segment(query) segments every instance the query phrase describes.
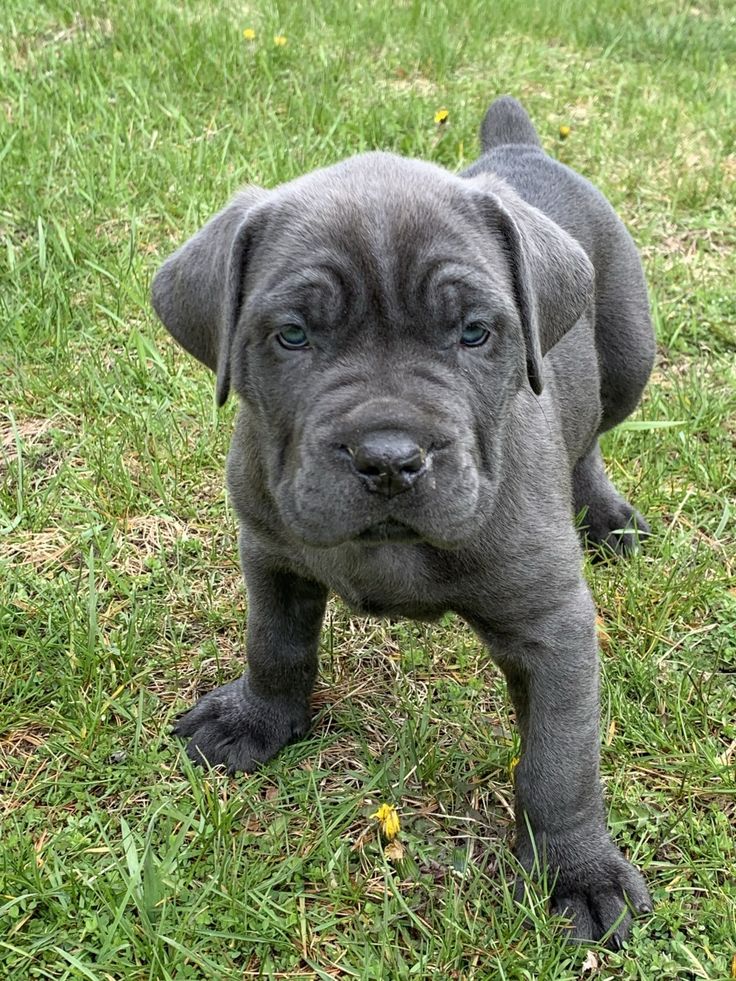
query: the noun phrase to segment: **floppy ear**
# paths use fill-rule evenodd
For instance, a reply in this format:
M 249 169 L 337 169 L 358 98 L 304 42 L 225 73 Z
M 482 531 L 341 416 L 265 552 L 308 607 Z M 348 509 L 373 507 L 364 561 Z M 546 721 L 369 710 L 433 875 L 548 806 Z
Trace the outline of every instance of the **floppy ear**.
M 217 374 L 216 398 L 218 406 L 222 406 L 228 397 L 230 384 L 230 349 L 241 306 L 248 238 L 254 207 L 268 196 L 268 192 L 251 186 L 239 192 L 226 208 L 213 217 L 206 225 L 165 261 L 154 277 L 152 288 L 152 303 L 157 314 L 167 329 L 183 347 Z
M 558 225 L 536 208 L 528 204 L 508 187 L 498 194 L 500 182 L 494 181 L 495 189 L 491 190 L 485 184 L 484 207 L 489 225 L 501 231 L 510 262 L 517 306 L 519 310 L 526 351 L 527 372 L 531 388 L 538 396 L 544 385 L 542 358 L 577 322 L 593 298 L 595 269 L 580 244 Z

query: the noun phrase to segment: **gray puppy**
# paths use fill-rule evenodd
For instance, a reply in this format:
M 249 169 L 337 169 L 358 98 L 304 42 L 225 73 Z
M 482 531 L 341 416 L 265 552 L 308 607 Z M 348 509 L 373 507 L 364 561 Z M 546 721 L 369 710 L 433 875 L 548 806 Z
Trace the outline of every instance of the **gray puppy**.
M 644 880 L 617 849 L 607 832 L 599 776 L 598 665 L 594 607 L 583 576 L 574 516 L 583 512 L 587 540 L 612 552 L 627 552 L 648 529 L 645 521 L 615 490 L 604 471 L 597 438 L 634 410 L 651 370 L 655 348 L 641 263 L 633 242 L 606 200 L 589 183 L 545 154 L 527 114 L 508 96 L 493 103 L 482 124 L 483 156 L 460 177 L 423 162 L 373 152 L 318 171 L 270 191 L 248 187 L 162 266 L 153 283 L 153 304 L 164 325 L 183 346 L 216 373 L 219 405 L 233 388 L 242 403 L 228 460 L 228 486 L 240 522 L 240 548 L 249 601 L 246 675 L 202 697 L 176 726 L 192 759 L 247 772 L 308 731 L 321 623 L 330 590 L 360 612 L 428 620 L 454 610 L 479 633 L 506 677 L 522 735 L 522 758 L 516 770 L 517 854 L 524 869 L 546 867 L 553 886 L 553 908 L 572 919 L 572 936 L 619 945 L 630 929 L 630 911 L 651 908 Z

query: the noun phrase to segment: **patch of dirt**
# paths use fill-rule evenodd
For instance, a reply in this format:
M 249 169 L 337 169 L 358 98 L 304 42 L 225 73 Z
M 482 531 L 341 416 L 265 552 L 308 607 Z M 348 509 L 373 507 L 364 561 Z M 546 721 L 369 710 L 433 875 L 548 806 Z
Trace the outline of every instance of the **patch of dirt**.
M 384 87 L 397 92 L 425 96 L 435 95 L 438 91 L 438 85 L 421 74 L 411 73 L 398 67 L 395 72 L 393 78 L 384 79 L 379 82 Z
M 69 562 L 63 561 L 75 543 L 69 540 L 69 532 L 61 528 L 50 528 L 39 532 L 14 532 L 12 536 L 0 540 L 0 560 L 6 560 L 12 563 L 29 564 L 39 570 L 48 567 L 60 565 L 66 568 L 73 568 L 77 565 L 76 561 Z
M 37 724 L 31 724 L 23 728 L 18 728 L 0 736 L 0 769 L 2 769 L 4 761 L 11 757 L 15 760 L 22 760 L 32 756 L 41 745 L 45 744 L 48 738 L 48 731 Z
M 113 22 L 109 17 L 86 17 L 75 11 L 69 24 L 65 26 L 57 24 L 44 31 L 31 35 L 20 35 L 13 39 L 15 43 L 10 55 L 11 66 L 17 70 L 24 70 L 31 67 L 37 54 L 46 50 L 56 48 L 79 39 L 91 44 L 111 37 L 114 32 Z
M 17 458 L 18 440 L 25 447 L 32 447 L 42 441 L 45 434 L 52 428 L 54 420 L 50 418 L 31 418 L 14 423 L 9 418 L 3 418 L 0 422 L 0 452 L 2 456 L 2 461 L 7 464 Z

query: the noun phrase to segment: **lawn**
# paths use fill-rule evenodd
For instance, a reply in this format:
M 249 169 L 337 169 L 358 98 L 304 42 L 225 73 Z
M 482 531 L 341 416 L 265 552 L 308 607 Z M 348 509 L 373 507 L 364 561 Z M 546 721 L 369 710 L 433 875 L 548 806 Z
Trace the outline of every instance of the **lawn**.
M 0 23 L 0 976 L 15 979 L 357 978 L 362 979 L 720 979 L 736 976 L 736 589 L 736 338 L 736 86 L 736 13 L 730 0 L 527 0 L 251 2 L 3 0 Z M 454 617 L 430 626 L 358 619 L 335 599 L 326 620 L 312 734 L 257 773 L 230 778 L 192 768 L 169 731 L 172 720 L 197 694 L 240 674 L 246 607 L 236 556 L 236 526 L 224 489 L 224 461 L 236 407 L 215 410 L 212 377 L 176 347 L 151 313 L 148 285 L 158 264 L 246 181 L 270 186 L 364 149 L 384 148 L 458 169 L 473 161 L 483 110 L 502 91 L 525 103 L 548 150 L 603 188 L 643 250 L 658 338 L 658 363 L 642 407 L 603 445 L 613 479 L 649 518 L 655 534 L 635 560 L 586 568 L 601 619 L 603 776 L 614 835 L 650 881 L 655 906 L 622 952 L 570 948 L 541 890 L 521 909 L 509 896 L 515 730 L 502 678 L 473 635 Z M 370 815 L 385 801 L 398 807 L 403 855 L 386 852 Z

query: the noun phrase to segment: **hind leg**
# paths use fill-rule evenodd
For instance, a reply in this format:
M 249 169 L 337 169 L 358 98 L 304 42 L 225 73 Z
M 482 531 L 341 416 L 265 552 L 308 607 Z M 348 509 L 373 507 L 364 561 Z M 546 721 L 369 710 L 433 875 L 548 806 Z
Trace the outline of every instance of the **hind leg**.
M 587 454 L 578 461 L 573 470 L 573 492 L 575 515 L 582 515 L 581 532 L 587 546 L 610 554 L 625 555 L 637 550 L 641 540 L 650 534 L 650 529 L 645 519 L 616 489 L 606 474 L 597 439 Z
M 616 221 L 615 249 L 611 249 L 606 262 L 597 270 L 595 335 L 600 371 L 600 396 L 602 412 L 599 434 L 616 426 L 635 410 L 654 364 L 656 348 L 642 266 L 636 247 L 622 225 Z M 633 552 L 650 532 L 647 522 L 616 489 L 606 474 L 597 438 L 588 451 L 576 464 L 573 471 L 573 488 L 575 515 L 583 514 L 581 529 L 586 545 L 602 551 L 621 555 Z
M 634 243 L 623 227 L 619 225 L 612 254 L 596 273 L 595 328 L 595 340 L 600 370 L 600 393 L 602 416 L 599 433 L 609 430 L 624 420 L 636 409 L 654 365 L 656 346 L 645 281 L 640 259 Z

